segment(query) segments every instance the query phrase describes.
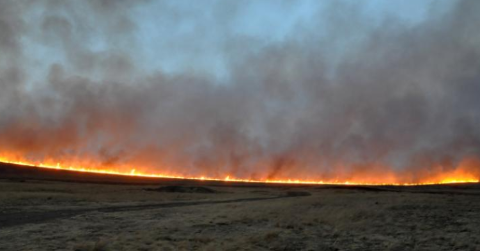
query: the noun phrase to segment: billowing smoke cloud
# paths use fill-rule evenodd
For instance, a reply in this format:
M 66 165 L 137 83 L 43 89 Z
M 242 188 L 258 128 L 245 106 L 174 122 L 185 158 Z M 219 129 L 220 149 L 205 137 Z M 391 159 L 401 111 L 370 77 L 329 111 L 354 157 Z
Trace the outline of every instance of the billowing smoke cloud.
M 258 179 L 304 179 L 382 181 L 418 181 L 443 172 L 464 172 L 480 177 L 480 78 L 480 1 L 457 1 L 445 11 L 435 4 L 424 21 L 411 26 L 390 17 L 372 26 L 365 14 L 356 13 L 353 5 L 337 3 L 322 11 L 306 24 L 300 24 L 283 39 L 266 43 L 248 37 L 227 35 L 222 44 L 229 77 L 221 78 L 200 71 L 188 70 L 173 73 L 145 67 L 139 52 L 142 48 L 136 35 L 141 25 L 131 18 L 130 12 L 143 3 L 128 1 L 4 1 L 0 2 L 0 155 L 29 161 L 87 165 L 194 176 L 253 178 Z M 235 12 L 237 7 L 227 2 L 211 13 Z M 231 16 L 223 14 L 213 19 L 217 23 L 226 23 Z M 173 23 L 180 17 L 166 11 L 162 14 Z M 194 51 L 196 40 L 185 41 L 186 50 Z M 326 22 L 325 31 L 317 32 L 316 27 Z M 93 40 L 99 36 L 104 39 L 100 42 Z

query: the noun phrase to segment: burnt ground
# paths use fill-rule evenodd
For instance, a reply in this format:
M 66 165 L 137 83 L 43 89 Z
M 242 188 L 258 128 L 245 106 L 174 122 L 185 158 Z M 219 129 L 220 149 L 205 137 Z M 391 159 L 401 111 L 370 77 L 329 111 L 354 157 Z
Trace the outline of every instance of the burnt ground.
M 410 187 L 374 186 L 269 186 L 262 184 L 240 184 L 150 179 L 81 174 L 54 170 L 40 170 L 33 168 L 8 165 L 0 165 L 0 250 L 480 250 L 480 188 L 479 184 Z

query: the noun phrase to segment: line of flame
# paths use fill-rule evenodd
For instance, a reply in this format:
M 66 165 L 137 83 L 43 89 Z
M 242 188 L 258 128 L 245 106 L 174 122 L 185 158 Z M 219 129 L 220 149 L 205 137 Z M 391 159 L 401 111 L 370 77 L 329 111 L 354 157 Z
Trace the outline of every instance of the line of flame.
M 231 182 L 254 183 L 290 184 L 321 185 L 378 185 L 401 186 L 410 186 L 429 185 L 448 184 L 471 183 L 479 183 L 480 180 L 476 179 L 462 179 L 448 178 L 438 182 L 405 183 L 368 183 L 345 181 L 335 181 L 331 182 L 307 180 L 290 179 L 286 180 L 264 180 L 242 179 L 227 176 L 222 179 L 202 176 L 198 177 L 179 176 L 159 174 L 151 174 L 139 172 L 132 168 L 130 172 L 125 172 L 103 169 L 96 169 L 81 167 L 64 167 L 60 164 L 55 165 L 41 164 L 35 164 L 19 161 L 11 161 L 0 157 L 0 162 L 11 164 L 35 167 L 40 168 L 61 170 L 90 173 L 127 176 L 154 178 L 163 178 L 174 179 L 191 180 L 214 181 Z

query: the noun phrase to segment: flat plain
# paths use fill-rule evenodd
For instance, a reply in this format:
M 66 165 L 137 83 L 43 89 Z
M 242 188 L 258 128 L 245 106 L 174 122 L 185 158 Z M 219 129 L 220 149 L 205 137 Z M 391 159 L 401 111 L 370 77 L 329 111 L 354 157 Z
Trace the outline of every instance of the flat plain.
M 132 179 L 125 177 L 100 176 L 59 172 L 48 172 L 2 165 L 0 171 L 0 250 L 171 250 L 441 250 L 480 250 L 480 185 L 474 184 L 406 187 L 375 186 L 296 186 L 147 179 Z

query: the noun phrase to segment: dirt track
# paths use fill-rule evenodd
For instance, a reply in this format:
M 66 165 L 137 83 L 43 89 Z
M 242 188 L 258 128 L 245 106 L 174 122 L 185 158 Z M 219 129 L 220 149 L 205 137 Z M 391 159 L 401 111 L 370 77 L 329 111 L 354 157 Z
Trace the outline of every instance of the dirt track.
M 206 201 L 199 201 L 179 202 L 171 203 L 149 204 L 122 206 L 113 206 L 96 208 L 86 209 L 78 209 L 58 210 L 39 212 L 4 213 L 0 213 L 0 229 L 15 226 L 27 224 L 34 224 L 41 223 L 57 219 L 67 218 L 90 212 L 97 212 L 108 213 L 126 211 L 135 211 L 151 209 L 168 208 L 192 206 L 217 204 L 234 203 L 270 200 L 274 200 L 278 199 L 303 196 L 309 196 L 307 195 L 283 195 L 285 196 L 248 198 L 228 200 Z

